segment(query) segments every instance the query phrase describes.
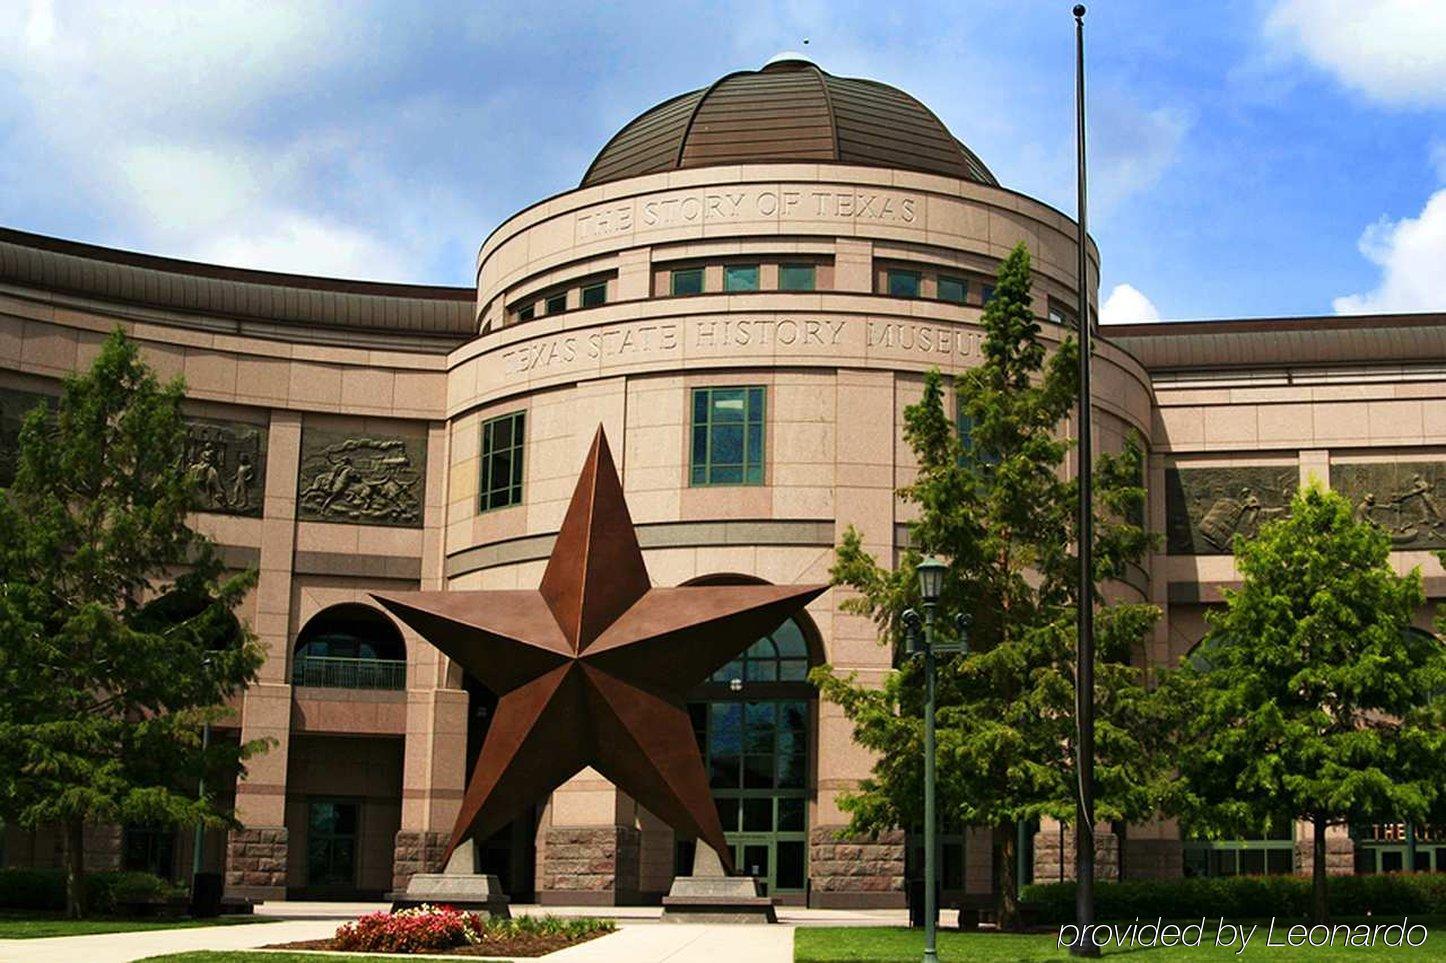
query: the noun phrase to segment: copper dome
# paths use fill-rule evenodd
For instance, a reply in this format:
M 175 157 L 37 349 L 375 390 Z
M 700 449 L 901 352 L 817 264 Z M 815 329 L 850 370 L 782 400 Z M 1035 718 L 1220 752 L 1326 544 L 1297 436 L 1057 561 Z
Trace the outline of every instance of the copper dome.
M 797 162 L 831 162 L 927 172 L 996 186 L 998 182 L 979 158 L 955 137 L 929 109 L 902 90 L 875 81 L 833 76 L 797 55 L 780 55 L 758 70 L 727 74 L 707 88 L 686 93 L 656 105 L 623 127 L 596 156 L 579 186 L 586 187 L 635 176 L 680 169 L 744 163 Z

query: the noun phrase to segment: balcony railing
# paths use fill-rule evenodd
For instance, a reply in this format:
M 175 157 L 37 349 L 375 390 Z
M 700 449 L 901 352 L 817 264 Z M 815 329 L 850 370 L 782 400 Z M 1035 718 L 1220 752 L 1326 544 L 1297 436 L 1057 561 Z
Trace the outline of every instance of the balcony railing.
M 406 662 L 401 660 L 312 656 L 296 656 L 294 663 L 292 685 L 310 687 L 358 689 L 404 690 L 406 686 Z

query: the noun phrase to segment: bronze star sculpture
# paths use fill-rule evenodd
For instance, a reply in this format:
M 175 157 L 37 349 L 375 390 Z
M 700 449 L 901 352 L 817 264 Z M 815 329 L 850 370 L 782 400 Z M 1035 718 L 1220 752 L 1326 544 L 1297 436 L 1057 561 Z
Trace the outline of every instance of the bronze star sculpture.
M 538 590 L 409 592 L 373 597 L 500 697 L 448 846 L 448 856 L 464 839 L 484 840 L 582 769 L 590 765 L 685 837 L 701 839 L 714 849 L 730 873 L 733 865 L 683 698 L 687 692 L 820 595 L 827 586 L 738 585 L 652 588 L 605 435 L 599 426 Z

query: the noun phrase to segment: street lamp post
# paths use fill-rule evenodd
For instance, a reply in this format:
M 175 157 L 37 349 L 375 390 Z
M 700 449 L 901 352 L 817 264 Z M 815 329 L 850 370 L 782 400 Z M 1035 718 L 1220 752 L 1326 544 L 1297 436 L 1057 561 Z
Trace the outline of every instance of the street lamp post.
M 924 778 L 924 914 L 925 936 L 924 963 L 937 963 L 936 929 L 937 925 L 936 802 L 936 746 L 935 713 L 937 665 L 934 638 L 934 622 L 947 565 L 936 557 L 928 556 L 916 566 L 922 604 L 924 612 L 922 620 L 925 681 L 924 738 L 925 767 Z M 914 652 L 917 644 L 920 615 L 910 608 L 902 616 L 909 652 Z M 940 646 L 938 651 L 960 651 L 958 646 Z
M 193 900 L 195 895 L 197 877 L 202 873 L 203 859 L 204 835 L 205 827 L 203 821 L 197 821 L 194 832 L 192 867 L 192 890 Z M 203 753 L 209 747 L 211 728 L 208 721 L 203 723 L 202 742 Z M 204 801 L 205 797 L 204 761 L 202 773 L 198 780 L 198 787 L 197 792 L 198 800 Z

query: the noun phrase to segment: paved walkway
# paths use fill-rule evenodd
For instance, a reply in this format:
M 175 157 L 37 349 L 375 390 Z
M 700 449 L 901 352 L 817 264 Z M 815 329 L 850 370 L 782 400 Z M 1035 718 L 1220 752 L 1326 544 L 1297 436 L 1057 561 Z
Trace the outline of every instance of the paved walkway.
M 824 910 L 778 906 L 780 925 L 692 925 L 660 923 L 660 907 L 568 907 L 517 905 L 512 908 L 516 915 L 605 916 L 619 921 L 619 932 L 546 956 L 547 963 L 712 963 L 743 959 L 753 963 L 791 963 L 795 925 L 905 925 L 907 917 L 903 910 Z M 148 957 L 197 950 L 234 950 L 329 937 L 341 922 L 386 907 L 383 903 L 331 903 L 294 901 L 260 904 L 256 916 L 272 920 L 265 923 L 27 940 L 0 940 L 0 962 L 12 963 L 131 963 Z M 265 963 L 266 956 L 257 954 L 257 963 Z

